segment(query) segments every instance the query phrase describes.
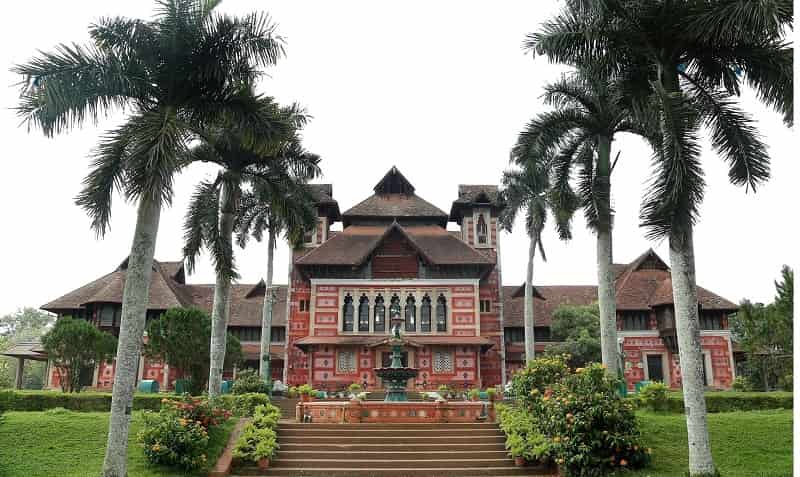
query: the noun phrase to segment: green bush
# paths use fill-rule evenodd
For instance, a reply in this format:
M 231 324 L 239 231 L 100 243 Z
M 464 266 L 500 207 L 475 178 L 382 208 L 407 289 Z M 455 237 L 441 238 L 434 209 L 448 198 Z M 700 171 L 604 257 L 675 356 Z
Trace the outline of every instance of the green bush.
M 739 376 L 734 379 L 732 386 L 732 390 L 742 392 L 749 391 L 753 391 L 753 385 L 747 377 Z
M 632 403 L 618 395 L 619 379 L 610 376 L 602 365 L 597 364 L 584 368 L 577 368 L 574 374 L 569 374 L 532 399 L 531 408 L 539 430 L 551 441 L 551 453 L 562 471 L 563 476 L 598 476 L 615 470 L 644 467 L 649 461 L 649 452 L 640 444 L 640 434 Z
M 271 427 L 261 428 L 255 426 L 253 422 L 246 425 L 237 441 L 233 451 L 233 456 L 243 460 L 255 463 L 264 458 L 270 459 L 274 457 L 279 447 L 276 433 Z
M 157 413 L 147 412 L 143 415 L 144 423 L 144 429 L 138 433 L 137 437 L 144 450 L 145 457 L 150 463 L 178 467 L 188 470 L 196 469 L 204 466 L 207 460 L 207 453 L 209 439 L 207 430 L 197 421 L 191 421 L 180 417 L 170 409 L 165 409 Z
M 779 409 L 793 409 L 793 392 L 749 392 L 721 391 L 719 392 L 709 392 L 705 393 L 707 412 L 711 413 Z M 669 412 L 684 413 L 683 398 L 681 392 L 671 392 L 668 399 Z
M 783 390 L 789 392 L 793 391 L 793 374 L 789 373 L 782 376 L 778 379 L 778 387 Z
M 258 406 L 269 405 L 270 401 L 269 397 L 267 395 L 260 393 L 247 393 L 234 396 L 232 411 L 238 416 L 250 417 L 254 415 L 254 413 Z
M 287 398 L 293 399 L 297 397 L 298 393 L 298 390 L 296 386 L 292 386 L 288 388 L 287 393 Z
M 550 451 L 549 441 L 537 430 L 537 426 L 534 416 L 529 412 L 523 409 L 505 405 L 499 404 L 496 407 L 499 425 L 506 436 L 506 448 L 511 457 L 521 457 L 530 462 L 544 462 L 548 459 Z
M 93 412 L 109 412 L 111 405 L 111 393 L 90 392 L 74 393 L 65 393 L 57 391 L 21 391 L 9 389 L 0 391 L 0 411 L 42 411 L 53 408 L 61 407 L 72 411 Z M 159 410 L 161 406 L 161 401 L 164 396 L 173 397 L 175 395 L 143 394 L 134 394 L 133 410 Z
M 279 408 L 270 404 L 256 406 L 254 411 L 252 424 L 259 428 L 275 428 L 277 425 L 281 415 L 281 412 Z
M 640 407 L 654 411 L 661 412 L 669 410 L 669 388 L 661 382 L 654 382 L 644 386 L 639 392 L 636 397 Z
M 266 395 L 271 391 L 270 387 L 258 373 L 256 370 L 246 369 L 238 373 L 232 388 L 231 392 L 236 395 L 238 394 L 261 393 Z
M 226 420 L 231 416 L 230 411 L 214 405 L 205 397 L 193 397 L 188 395 L 184 395 L 173 399 L 162 398 L 162 405 L 161 410 L 171 412 L 181 419 L 197 423 L 206 428 L 217 425 Z
M 361 384 L 357 382 L 352 382 L 348 387 L 348 391 L 352 394 L 357 394 L 361 392 L 362 390 L 362 386 Z
M 567 365 L 567 357 L 563 356 L 553 356 L 530 361 L 525 368 L 521 369 L 514 374 L 512 382 L 512 390 L 515 396 L 528 405 L 530 405 L 539 398 L 546 388 L 556 383 L 569 373 Z
M 297 388 L 297 392 L 301 395 L 309 396 L 313 396 L 314 395 L 314 391 L 311 385 L 307 384 L 303 384 Z

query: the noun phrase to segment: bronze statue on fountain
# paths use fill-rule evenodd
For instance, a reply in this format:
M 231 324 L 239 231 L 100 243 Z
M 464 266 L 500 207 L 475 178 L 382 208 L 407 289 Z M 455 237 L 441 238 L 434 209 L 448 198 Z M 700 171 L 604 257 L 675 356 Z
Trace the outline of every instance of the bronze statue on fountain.
M 401 326 L 405 320 L 401 317 L 399 312 L 393 312 L 390 320 L 391 326 L 392 359 L 390 367 L 375 368 L 374 371 L 377 376 L 383 379 L 386 389 L 386 396 L 384 401 L 400 402 L 408 400 L 407 396 L 406 387 L 408 379 L 416 377 L 419 369 L 402 366 L 402 353 L 403 341 L 401 335 Z

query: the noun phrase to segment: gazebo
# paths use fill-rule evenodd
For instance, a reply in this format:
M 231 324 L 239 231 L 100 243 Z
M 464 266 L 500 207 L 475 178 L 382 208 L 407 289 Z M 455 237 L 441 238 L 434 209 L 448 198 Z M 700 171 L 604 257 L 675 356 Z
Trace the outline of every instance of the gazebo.
M 26 360 L 43 361 L 47 362 L 48 358 L 46 353 L 42 347 L 41 342 L 37 339 L 33 339 L 20 342 L 14 345 L 9 349 L 4 352 L 0 353 L 2 355 L 12 357 L 17 359 L 16 373 L 15 378 L 15 389 L 22 389 L 23 381 L 24 365 Z

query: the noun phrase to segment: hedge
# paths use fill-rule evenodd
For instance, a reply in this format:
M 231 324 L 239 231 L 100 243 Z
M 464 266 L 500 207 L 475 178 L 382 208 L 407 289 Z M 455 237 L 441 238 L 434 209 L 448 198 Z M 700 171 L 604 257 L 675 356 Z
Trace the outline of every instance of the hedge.
M 41 411 L 53 408 L 60 407 L 75 411 L 92 412 L 110 412 L 112 393 L 87 392 L 77 393 L 66 393 L 55 391 L 20 391 L 8 389 L 0 391 L 0 412 L 7 411 Z M 133 410 L 160 410 L 161 400 L 165 397 L 171 397 L 171 394 L 134 394 Z
M 719 391 L 717 392 L 706 392 L 706 398 L 707 412 L 711 413 L 776 409 L 793 409 L 793 392 L 749 392 Z M 668 412 L 684 413 L 683 396 L 679 393 L 668 393 Z

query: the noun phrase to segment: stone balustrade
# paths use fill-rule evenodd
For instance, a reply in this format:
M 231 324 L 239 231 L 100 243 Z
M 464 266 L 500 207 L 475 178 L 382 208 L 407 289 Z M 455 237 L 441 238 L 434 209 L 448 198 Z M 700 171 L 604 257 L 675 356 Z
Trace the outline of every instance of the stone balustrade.
M 495 414 L 494 403 L 490 401 L 419 401 L 393 402 L 349 400 L 351 401 L 324 401 L 299 402 L 296 407 L 296 421 L 302 422 L 327 423 L 453 423 L 476 422 L 495 422 Z

